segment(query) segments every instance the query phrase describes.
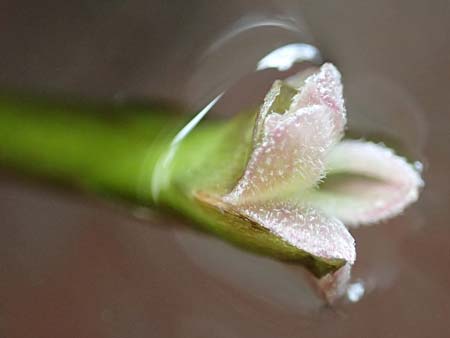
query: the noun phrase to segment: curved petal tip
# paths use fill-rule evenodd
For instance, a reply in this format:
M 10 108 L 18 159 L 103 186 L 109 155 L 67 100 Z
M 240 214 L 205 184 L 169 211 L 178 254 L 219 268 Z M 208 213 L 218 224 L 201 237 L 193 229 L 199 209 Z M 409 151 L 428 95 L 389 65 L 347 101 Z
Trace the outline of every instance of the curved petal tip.
M 399 214 L 409 205 L 417 200 L 424 183 L 418 171 L 402 157 L 398 156 L 390 149 L 383 145 L 357 140 L 347 140 L 338 144 L 331 150 L 327 159 L 328 174 L 320 189 L 312 194 L 312 201 L 326 212 L 335 216 L 351 227 L 363 224 L 369 224 L 393 217 Z

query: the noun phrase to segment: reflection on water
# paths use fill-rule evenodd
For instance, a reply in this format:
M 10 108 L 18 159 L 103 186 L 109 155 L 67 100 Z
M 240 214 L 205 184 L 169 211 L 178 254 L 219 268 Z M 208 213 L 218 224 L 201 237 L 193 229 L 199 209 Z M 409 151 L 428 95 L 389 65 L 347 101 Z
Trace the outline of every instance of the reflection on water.
M 176 245 L 184 252 L 185 258 L 189 260 L 196 266 L 219 282 L 251 297 L 292 313 L 300 314 L 305 318 L 311 318 L 324 310 L 328 306 L 323 298 L 316 292 L 312 278 L 302 267 L 284 263 L 243 251 L 228 244 L 214 237 L 200 233 L 188 228 L 172 228 Z M 370 228 L 364 228 L 353 231 L 356 240 L 358 253 L 357 260 L 352 270 L 352 277 L 345 295 L 335 306 L 339 308 L 351 306 L 351 303 L 364 302 L 365 297 L 384 297 L 385 292 L 396 285 L 398 279 L 412 268 L 398 248 L 406 238 L 419 229 L 421 220 L 415 212 L 384 224 L 376 225 Z
M 218 280 L 251 296 L 275 306 L 304 315 L 318 312 L 325 304 L 312 287 L 311 281 L 303 270 L 271 259 L 246 252 L 216 238 L 198 233 L 188 229 L 176 228 L 174 234 L 177 243 L 183 250 L 188 258 L 197 266 Z

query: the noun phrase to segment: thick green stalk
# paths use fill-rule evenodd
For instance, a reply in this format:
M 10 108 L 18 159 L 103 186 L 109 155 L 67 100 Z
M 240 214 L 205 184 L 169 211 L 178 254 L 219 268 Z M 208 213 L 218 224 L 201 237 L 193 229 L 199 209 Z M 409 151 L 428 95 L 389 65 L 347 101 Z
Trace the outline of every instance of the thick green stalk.
M 120 117 L 113 114 L 109 117 L 101 113 L 109 107 L 56 105 L 34 100 L 17 100 L 2 98 L 0 102 L 0 158 L 3 163 L 26 172 L 83 185 L 88 189 L 100 191 L 114 195 L 118 194 L 148 204 L 150 195 L 138 194 L 141 176 L 146 172 L 151 172 L 158 158 L 167 145 L 176 130 L 182 125 L 180 120 L 156 111 L 151 114 L 144 114 L 140 111 L 123 111 Z
M 148 206 L 155 203 L 154 197 L 161 206 L 175 210 L 193 220 L 204 229 L 245 248 L 280 259 L 300 262 L 318 276 L 334 271 L 345 263 L 341 260 L 325 260 L 311 255 L 290 245 L 253 222 L 223 208 L 218 197 L 230 190 L 244 170 L 250 149 L 254 118 L 253 114 L 245 114 L 228 122 L 204 121 L 179 142 L 173 143 L 173 139 L 186 120 L 157 108 L 107 107 L 95 107 L 48 103 L 34 100 L 0 98 L 0 163 L 30 173 L 80 185 L 86 189 L 106 194 L 112 197 L 120 196 Z

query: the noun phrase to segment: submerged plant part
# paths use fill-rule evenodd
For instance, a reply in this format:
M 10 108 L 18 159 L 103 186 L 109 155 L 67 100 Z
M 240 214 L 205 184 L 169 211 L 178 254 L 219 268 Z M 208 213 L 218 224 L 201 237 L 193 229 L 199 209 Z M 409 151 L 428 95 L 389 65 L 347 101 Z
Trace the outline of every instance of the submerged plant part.
M 314 256 L 324 259 L 340 259 L 347 263 L 334 276 L 325 278 L 318 284 L 331 300 L 341 293 L 350 275 L 350 268 L 356 257 L 354 239 L 345 227 L 373 223 L 396 215 L 418 198 L 419 189 L 424 183 L 414 167 L 385 146 L 359 140 L 341 140 L 346 122 L 346 117 L 340 73 L 332 64 L 324 64 L 318 72 L 301 81 L 289 80 L 301 84 L 296 89 L 280 81 L 275 82 L 259 112 L 253 134 L 253 148 L 244 172 L 232 190 L 222 197 L 225 207 L 247 218 L 272 232 L 290 244 Z
M 343 140 L 346 118 L 340 72 L 332 65 L 324 64 L 319 70 L 300 74 L 292 78 L 274 83 L 258 112 L 242 112 L 229 121 L 205 120 L 190 133 L 174 137 L 184 121 L 181 117 L 154 109 L 151 113 L 130 107 L 121 110 L 111 119 L 85 113 L 86 107 L 54 105 L 48 102 L 0 97 L 0 163 L 23 171 L 79 185 L 88 190 L 128 199 L 136 203 L 175 210 L 205 230 L 237 245 L 261 254 L 303 265 L 320 280 L 318 285 L 329 299 L 333 299 L 343 291 L 356 255 L 354 240 L 347 228 L 376 222 L 396 215 L 418 198 L 419 190 L 423 183 L 419 173 L 404 159 L 382 145 L 358 140 Z M 157 199 L 152 198 L 150 182 L 158 182 Z M 110 115 L 116 107 L 99 107 Z

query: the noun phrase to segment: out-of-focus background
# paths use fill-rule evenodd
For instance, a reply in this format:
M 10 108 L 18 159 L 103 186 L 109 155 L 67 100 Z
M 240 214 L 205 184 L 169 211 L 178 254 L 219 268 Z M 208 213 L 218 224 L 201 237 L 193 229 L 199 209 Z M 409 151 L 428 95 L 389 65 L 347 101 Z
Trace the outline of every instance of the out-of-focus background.
M 450 124 L 450 1 L 356 1 L 165 1 L 139 0 L 57 1 L 2 0 L 0 4 L 0 88 L 44 95 L 62 94 L 82 98 L 99 99 L 119 103 L 130 98 L 153 98 L 170 100 L 194 109 L 202 105 L 220 84 L 231 80 L 260 54 L 297 38 L 317 46 L 325 58 L 337 64 L 343 74 L 350 123 L 364 133 L 383 131 L 407 145 L 412 155 L 423 163 L 426 186 L 420 201 L 401 216 L 384 224 L 354 231 L 358 246 L 358 259 L 349 293 L 335 308 L 326 307 L 310 288 L 302 269 L 243 252 L 183 225 L 175 218 L 159 216 L 140 209 L 130 211 L 94 197 L 33 181 L 7 171 L 0 171 L 0 337 L 183 337 L 449 337 L 450 287 L 449 163 Z M 297 32 L 259 28 L 259 23 L 270 21 L 292 23 Z M 256 28 L 248 37 L 233 43 L 233 34 L 243 26 Z

